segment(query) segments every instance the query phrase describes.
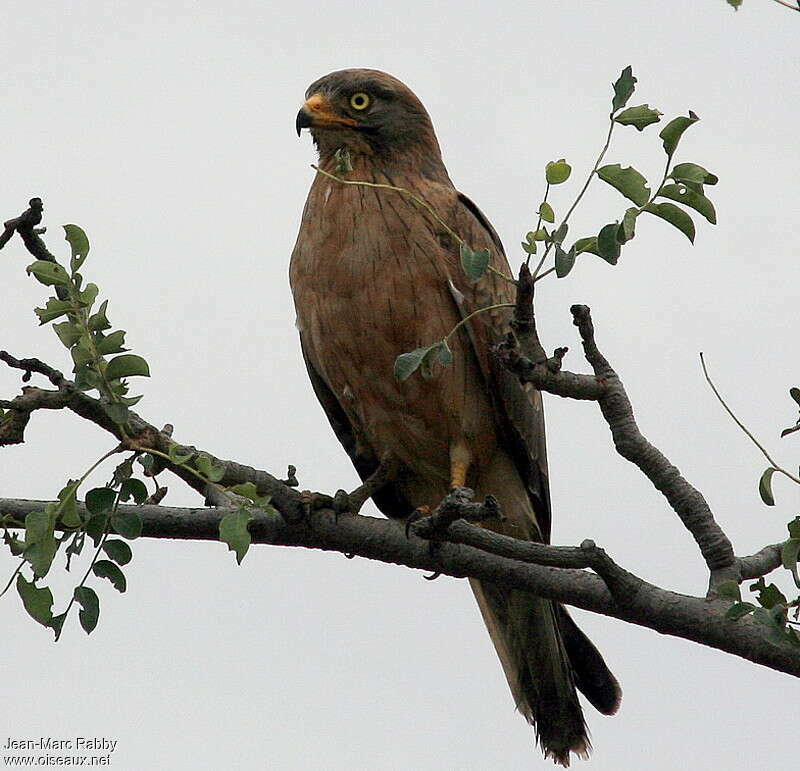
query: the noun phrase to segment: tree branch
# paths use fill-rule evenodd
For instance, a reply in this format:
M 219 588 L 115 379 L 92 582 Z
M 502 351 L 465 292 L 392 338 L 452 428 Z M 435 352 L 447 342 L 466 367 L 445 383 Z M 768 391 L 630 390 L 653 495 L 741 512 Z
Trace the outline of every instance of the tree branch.
M 533 280 L 524 264 L 520 270 L 513 338 L 498 347 L 498 352 L 507 367 L 518 375 L 522 381 L 530 383 L 540 390 L 564 397 L 596 401 L 611 431 L 616 451 L 638 467 L 664 496 L 696 541 L 711 573 L 710 591 L 724 581 L 737 580 L 739 568 L 731 543 L 718 524 L 702 494 L 686 480 L 669 460 L 642 435 L 635 420 L 631 404 L 621 380 L 597 346 L 589 308 L 582 305 L 572 305 L 573 323 L 578 327 L 586 360 L 592 367 L 594 375 L 582 375 L 560 370 L 564 349 L 559 349 L 553 358 L 548 359 L 537 334 L 533 309 Z

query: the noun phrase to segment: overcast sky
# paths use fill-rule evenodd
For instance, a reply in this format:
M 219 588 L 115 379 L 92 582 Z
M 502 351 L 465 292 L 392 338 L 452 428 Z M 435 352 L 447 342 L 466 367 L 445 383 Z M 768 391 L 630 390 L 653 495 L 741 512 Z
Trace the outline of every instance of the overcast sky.
M 699 222 L 695 246 L 663 222 L 643 218 L 616 269 L 588 255 L 565 281 L 548 280 L 539 293 L 539 322 L 547 347 L 570 345 L 569 368 L 584 369 L 568 309 L 576 301 L 592 306 L 600 345 L 625 380 L 643 430 L 704 493 L 740 554 L 786 537 L 785 523 L 797 513 L 797 490 L 776 479 L 777 507 L 764 508 L 755 489 L 765 462 L 718 407 L 700 375 L 700 349 L 733 408 L 790 468 L 797 464 L 798 440 L 776 438 L 797 416 L 786 390 L 800 383 L 797 367 L 797 250 L 795 201 L 800 168 L 796 79 L 799 16 L 767 0 L 748 0 L 736 15 L 722 0 L 592 3 L 396 2 L 60 2 L 39 4 L 7 0 L 3 12 L 0 220 L 20 214 L 33 194 L 43 197 L 50 249 L 67 256 L 60 224 L 79 222 L 93 244 L 84 272 L 110 300 L 109 317 L 152 367 L 138 411 L 156 425 L 173 422 L 177 439 L 282 475 L 293 462 L 304 488 L 331 492 L 357 482 L 305 379 L 286 271 L 315 158 L 310 138 L 294 134 L 294 119 L 307 84 L 331 70 L 357 66 L 385 69 L 415 89 L 432 116 L 452 179 L 489 215 L 518 265 L 518 241 L 534 225 L 545 162 L 566 156 L 576 178 L 551 198 L 562 214 L 602 144 L 613 82 L 628 63 L 640 81 L 630 104 L 651 103 L 669 118 L 693 108 L 703 119 L 685 135 L 678 160 L 699 162 L 721 177 L 712 190 L 720 225 Z M 60 643 L 27 616 L 13 592 L 1 600 L 5 739 L 90 736 L 117 739 L 113 769 L 547 769 L 513 703 L 471 593 L 463 580 L 423 581 L 420 572 L 301 550 L 255 546 L 240 568 L 222 544 L 136 542 L 125 596 L 101 584 L 101 623 L 88 639 L 72 615 Z M 586 709 L 595 747 L 591 770 L 775 768 L 792 757 L 798 686 L 796 680 L 710 649 L 615 621 L 575 612 L 623 684 L 623 707 L 613 719 Z M 702 595 L 707 574 L 693 541 L 647 481 L 614 453 L 597 406 L 547 398 L 555 544 L 575 544 L 591 536 L 624 566 L 663 587 Z M 36 414 L 23 445 L 0 453 L 0 488 L 4 497 L 50 498 L 110 447 L 108 435 L 68 414 Z M 2 348 L 69 370 L 66 354 L 49 328 L 38 328 L 32 310 L 47 294 L 23 269 L 29 260 L 17 239 L 1 252 Z M 656 177 L 664 162 L 656 127 L 643 133 L 622 129 L 607 158 Z M 592 233 L 625 210 L 625 199 L 598 183 L 572 222 L 575 235 Z M 199 499 L 171 477 L 169 503 L 189 506 Z M 0 395 L 10 399 L 20 386 L 17 374 L 0 369 Z M 61 609 L 72 584 L 53 578 Z M 9 576 L 15 563 L 5 555 L 0 567 Z

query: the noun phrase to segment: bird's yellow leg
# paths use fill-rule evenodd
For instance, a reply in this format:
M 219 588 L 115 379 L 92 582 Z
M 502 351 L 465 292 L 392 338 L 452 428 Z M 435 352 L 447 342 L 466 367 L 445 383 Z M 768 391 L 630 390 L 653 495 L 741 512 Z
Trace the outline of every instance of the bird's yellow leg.
M 450 487 L 465 487 L 467 475 L 472 462 L 472 454 L 469 449 L 463 441 L 460 441 L 451 445 L 450 454 Z

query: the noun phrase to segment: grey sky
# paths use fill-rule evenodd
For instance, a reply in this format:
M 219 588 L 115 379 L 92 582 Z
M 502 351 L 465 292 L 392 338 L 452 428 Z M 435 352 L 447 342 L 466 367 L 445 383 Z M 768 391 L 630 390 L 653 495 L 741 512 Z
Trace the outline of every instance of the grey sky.
M 797 440 L 777 440 L 777 431 L 796 417 L 785 389 L 800 384 L 796 364 L 798 268 L 794 210 L 798 176 L 797 15 L 765 0 L 749 0 L 735 16 L 722 0 L 594 3 L 402 3 L 127 2 L 29 3 L 7 0 L 3 13 L 0 219 L 18 215 L 33 194 L 43 197 L 50 249 L 67 254 L 59 225 L 76 221 L 87 230 L 93 247 L 84 272 L 110 300 L 109 317 L 152 366 L 139 411 L 155 424 L 174 423 L 178 439 L 280 474 L 294 462 L 303 487 L 327 491 L 354 486 L 355 476 L 305 381 L 286 272 L 315 158 L 309 137 L 296 138 L 293 120 L 308 82 L 334 69 L 362 65 L 390 71 L 416 91 L 432 115 L 452 179 L 490 216 L 516 265 L 520 237 L 534 225 L 545 162 L 565 156 L 575 167 L 575 183 L 554 192 L 553 205 L 562 212 L 602 144 L 613 79 L 630 63 L 640 82 L 631 104 L 650 102 L 669 118 L 693 108 L 703 119 L 684 136 L 679 159 L 702 163 L 721 177 L 711 193 L 721 224 L 699 223 L 695 248 L 663 222 L 640 220 L 638 236 L 615 269 L 588 255 L 565 281 L 549 281 L 539 294 L 539 319 L 547 346 L 570 345 L 569 367 L 582 369 L 568 307 L 575 301 L 592 305 L 601 346 L 624 378 L 643 430 L 703 491 L 741 554 L 785 537 L 785 522 L 797 513 L 797 491 L 776 479 L 777 507 L 766 509 L 755 491 L 764 460 L 722 413 L 702 380 L 697 351 L 704 350 L 717 382 L 741 417 L 790 468 L 797 463 Z M 101 585 L 101 625 L 88 639 L 72 617 L 60 643 L 28 618 L 13 595 L 2 599 L 5 651 L 1 667 L 8 737 L 107 736 L 118 740 L 113 769 L 545 769 L 526 724 L 515 712 L 498 662 L 466 584 L 443 578 L 429 584 L 413 571 L 305 551 L 254 547 L 240 568 L 222 544 L 136 542 L 124 597 Z M 623 684 L 623 705 L 614 719 L 587 711 L 594 742 L 593 769 L 768 768 L 788 759 L 797 685 L 793 679 L 699 646 L 576 612 Z M 693 594 L 703 592 L 705 570 L 693 542 L 645 479 L 612 452 L 607 430 L 595 406 L 547 399 L 555 543 L 573 544 L 591 536 L 626 567 L 666 587 Z M 1 451 L 2 496 L 48 498 L 110 447 L 107 436 L 67 415 L 36 415 L 23 446 Z M 44 298 L 43 288 L 23 274 L 27 258 L 16 242 L 2 251 L 2 348 L 70 368 L 53 331 L 37 328 L 31 309 Z M 632 163 L 651 178 L 661 171 L 663 154 L 654 128 L 620 130 L 607 162 Z M 599 182 L 572 224 L 575 235 L 593 232 L 625 210 L 624 200 Z M 171 479 L 168 503 L 195 504 L 198 498 Z M 0 393 L 10 398 L 19 378 L 0 369 Z M 59 608 L 71 586 L 58 579 Z

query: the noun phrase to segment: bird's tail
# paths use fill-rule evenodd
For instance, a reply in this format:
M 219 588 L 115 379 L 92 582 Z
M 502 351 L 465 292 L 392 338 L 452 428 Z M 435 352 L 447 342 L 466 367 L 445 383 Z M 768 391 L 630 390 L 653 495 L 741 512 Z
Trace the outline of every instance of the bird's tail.
M 506 589 L 490 583 L 469 580 L 501 662 L 518 709 L 534 728 L 539 743 L 546 756 L 563 766 L 569 766 L 571 752 L 585 759 L 591 748 L 584 716 L 577 696 L 576 687 L 580 688 L 597 708 L 608 713 L 615 711 L 619 701 L 619 685 L 592 644 L 572 621 L 561 606 L 522 591 Z

